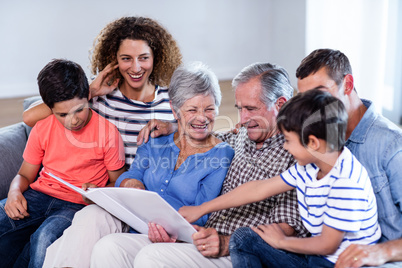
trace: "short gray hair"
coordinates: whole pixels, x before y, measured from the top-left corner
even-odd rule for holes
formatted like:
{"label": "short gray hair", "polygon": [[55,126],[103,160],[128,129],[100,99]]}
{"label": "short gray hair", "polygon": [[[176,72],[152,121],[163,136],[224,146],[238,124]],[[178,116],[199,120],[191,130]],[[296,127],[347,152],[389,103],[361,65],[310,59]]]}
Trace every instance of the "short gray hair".
{"label": "short gray hair", "polygon": [[289,77],[287,71],[283,68],[277,65],[272,64],[268,63],[254,63],[242,69],[240,73],[233,79],[232,86],[236,91],[237,85],[245,83],[258,76],[261,82],[262,90],[261,101],[265,104],[268,109],[270,107],[282,96],[289,100],[293,95],[294,90],[290,83]]}
{"label": "short gray hair", "polygon": [[172,76],[168,92],[170,100],[171,101],[173,110],[179,115],[179,111],[180,109],[186,101],[198,95],[202,95],[207,96],[211,95],[214,99],[216,112],[218,115],[218,109],[220,105],[222,97],[220,87],[216,75],[204,64],[200,62],[193,62],[189,64],[179,66],[174,72]]}

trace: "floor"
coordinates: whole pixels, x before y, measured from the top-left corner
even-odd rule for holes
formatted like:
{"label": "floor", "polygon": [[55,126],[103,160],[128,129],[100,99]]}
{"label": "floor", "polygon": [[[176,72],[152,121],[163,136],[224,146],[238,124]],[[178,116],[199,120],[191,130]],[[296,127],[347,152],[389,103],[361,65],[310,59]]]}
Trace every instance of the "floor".
{"label": "floor", "polygon": [[[215,123],[215,130],[222,131],[228,130],[234,127],[238,120],[237,111],[234,106],[234,93],[231,87],[231,81],[221,81],[220,83],[222,94],[222,103],[221,103],[219,116],[217,116]],[[23,103],[24,97],[20,98],[0,99],[0,127],[7,126],[22,121]]]}

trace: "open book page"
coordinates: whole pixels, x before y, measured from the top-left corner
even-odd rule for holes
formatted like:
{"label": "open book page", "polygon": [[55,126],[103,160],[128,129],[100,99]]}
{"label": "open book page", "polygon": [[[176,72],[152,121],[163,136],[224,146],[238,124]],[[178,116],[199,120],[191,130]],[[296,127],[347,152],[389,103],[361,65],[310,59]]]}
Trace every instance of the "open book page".
{"label": "open book page", "polygon": [[79,188],[50,173],[47,174],[52,177],[81,194],[109,212],[113,215],[129,225],[134,229],[143,234],[148,234],[148,223],[151,222],[161,225],[171,236],[186,242],[192,243],[192,234],[197,231],[171,206],[161,197],[157,193],[149,191],[131,188],[116,187],[90,188],[86,191]]}

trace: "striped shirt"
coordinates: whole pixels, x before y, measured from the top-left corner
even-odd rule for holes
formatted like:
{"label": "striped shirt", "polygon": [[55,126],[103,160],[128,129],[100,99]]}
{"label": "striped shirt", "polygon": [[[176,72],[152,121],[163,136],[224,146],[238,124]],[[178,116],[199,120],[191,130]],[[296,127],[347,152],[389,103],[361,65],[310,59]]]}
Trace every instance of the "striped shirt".
{"label": "striped shirt", "polygon": [[381,236],[381,231],[377,219],[377,209],[375,196],[366,170],[345,146],[343,151],[338,158],[336,163],[329,173],[321,179],[317,181],[317,175],[319,168],[313,164],[309,164],[305,166],[301,166],[297,164],[285,172],[281,174],[282,179],[288,184],[297,189],[297,194],[300,214],[305,226],[313,236],[321,235],[323,224],[346,233],[340,245],[334,254],[325,256],[331,262],[335,263],[340,253],[344,250],[351,244],[375,244]]}
{"label": "striped shirt", "polygon": [[[230,132],[216,134],[217,137],[226,142],[235,150],[235,155],[225,179],[222,188],[222,194],[227,193],[243,183],[254,180],[262,180],[279,175],[290,167],[294,165],[295,161],[293,157],[283,148],[284,138],[282,134],[276,135],[266,140],[261,149],[256,149],[256,142],[249,140],[246,128],[241,128],[239,133],[235,134]],[[234,208],[218,211],[211,214],[206,226],[214,228],[222,235],[231,235],[238,227],[248,227],[276,223],[287,223],[295,229],[296,233],[300,236],[304,236],[308,233],[304,227],[297,209],[297,202],[296,191],[292,190],[267,199],[266,200]]]}
{"label": "striped shirt", "polygon": [[143,102],[129,99],[122,94],[120,90],[116,89],[108,95],[95,97],[91,101],[92,105],[92,109],[115,125],[121,134],[124,144],[125,149],[126,165],[129,167],[133,161],[137,150],[137,137],[140,130],[152,119],[158,119],[166,121],[175,122],[169,102],[168,89],[156,86],[155,95],[155,99],[151,102]]}

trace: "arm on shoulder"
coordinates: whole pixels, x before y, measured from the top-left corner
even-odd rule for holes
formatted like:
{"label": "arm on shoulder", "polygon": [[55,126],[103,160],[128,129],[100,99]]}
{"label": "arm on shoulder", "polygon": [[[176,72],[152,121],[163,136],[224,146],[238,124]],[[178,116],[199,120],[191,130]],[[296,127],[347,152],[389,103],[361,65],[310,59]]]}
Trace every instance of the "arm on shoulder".
{"label": "arm on shoulder", "polygon": [[149,138],[149,137],[156,138],[156,137],[169,135],[177,130],[177,124],[176,124],[169,122],[156,119],[152,119],[142,128],[137,137],[137,145],[139,146],[143,143],[147,143]]}
{"label": "arm on shoulder", "polygon": [[31,127],[32,127],[39,121],[47,117],[52,114],[52,110],[45,104],[42,102],[41,104],[38,100],[38,102],[33,103],[28,109],[23,112],[23,119],[24,123]]}

